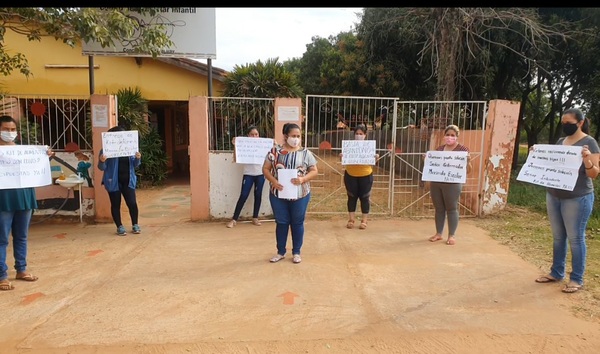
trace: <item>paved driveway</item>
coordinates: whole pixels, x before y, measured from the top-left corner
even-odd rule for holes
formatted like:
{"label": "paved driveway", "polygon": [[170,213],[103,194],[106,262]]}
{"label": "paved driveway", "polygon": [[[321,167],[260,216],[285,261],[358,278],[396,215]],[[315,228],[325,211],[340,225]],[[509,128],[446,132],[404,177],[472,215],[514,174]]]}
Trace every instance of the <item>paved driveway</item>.
{"label": "paved driveway", "polygon": [[559,284],[537,284],[533,281],[540,271],[488,236],[477,224],[477,219],[462,219],[456,246],[427,242],[433,228],[433,220],[372,219],[367,230],[346,230],[344,218],[307,220],[302,264],[293,264],[290,256],[275,265],[267,261],[275,252],[273,221],[258,227],[241,221],[234,229],[227,229],[223,222],[189,223],[189,194],[186,188],[176,186],[140,195],[142,234],[117,238],[112,224],[88,225],[46,222],[31,227],[29,269],[41,278],[35,283],[15,282],[16,290],[1,293],[0,353],[422,353],[598,353],[600,346],[600,325],[577,318],[571,314],[571,295],[562,294]]}

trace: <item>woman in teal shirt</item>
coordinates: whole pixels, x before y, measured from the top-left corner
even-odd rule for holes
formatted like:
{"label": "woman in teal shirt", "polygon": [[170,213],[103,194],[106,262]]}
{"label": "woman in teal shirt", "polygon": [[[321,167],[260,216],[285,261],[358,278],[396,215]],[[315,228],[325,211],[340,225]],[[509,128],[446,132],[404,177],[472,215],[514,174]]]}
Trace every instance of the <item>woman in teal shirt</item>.
{"label": "woman in teal shirt", "polygon": [[[27,188],[0,189],[0,291],[13,290],[14,287],[8,279],[8,267],[6,263],[7,252],[9,240],[9,236],[12,231],[13,245],[13,251],[15,262],[16,280],[29,281],[37,281],[38,277],[26,271],[27,267],[27,241],[30,222],[33,210],[38,207],[34,188],[31,187]],[[15,120],[11,116],[0,116],[0,146],[12,145],[16,145],[14,141],[17,136],[17,125]],[[48,155],[50,156],[54,153],[48,148]]]}

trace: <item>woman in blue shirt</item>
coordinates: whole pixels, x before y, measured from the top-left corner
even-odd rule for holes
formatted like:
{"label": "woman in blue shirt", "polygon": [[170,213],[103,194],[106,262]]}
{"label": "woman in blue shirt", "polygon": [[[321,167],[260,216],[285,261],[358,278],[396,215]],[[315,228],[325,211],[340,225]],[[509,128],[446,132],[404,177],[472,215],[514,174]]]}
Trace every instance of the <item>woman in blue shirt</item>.
{"label": "woman in blue shirt", "polygon": [[[120,211],[121,205],[121,196],[123,197],[128,208],[132,224],[132,231],[135,235],[141,233],[141,229],[138,223],[138,208],[135,191],[137,183],[137,177],[134,170],[141,164],[141,155],[138,151],[134,156],[107,158],[101,149],[99,155],[99,159],[98,168],[104,172],[102,179],[102,183],[108,192],[111,205],[111,214],[114,222],[117,227],[117,234],[124,237],[127,233],[121,221],[121,215]],[[108,130],[110,132],[124,131],[124,127],[116,126]]]}

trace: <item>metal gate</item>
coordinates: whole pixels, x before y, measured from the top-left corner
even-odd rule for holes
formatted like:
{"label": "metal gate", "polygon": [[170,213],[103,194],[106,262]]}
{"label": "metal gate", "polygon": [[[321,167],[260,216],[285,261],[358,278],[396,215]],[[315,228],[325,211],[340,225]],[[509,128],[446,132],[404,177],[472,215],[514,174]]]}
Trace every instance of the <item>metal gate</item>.
{"label": "metal gate", "polygon": [[371,198],[371,214],[414,217],[433,217],[433,208],[429,197],[428,184],[421,181],[421,173],[423,165],[423,153],[441,144],[444,128],[449,124],[456,124],[461,130],[459,141],[470,148],[474,169],[463,188],[460,203],[460,216],[478,216],[481,168],[481,153],[483,146],[483,130],[487,113],[487,103],[483,101],[455,101],[451,102],[429,101],[401,101],[397,98],[342,96],[306,95],[304,143],[314,154],[318,162],[319,176],[311,181],[312,194],[308,214],[347,214],[347,198],[343,179],[344,171],[340,156],[342,140],[353,140],[353,128],[358,124],[364,124],[368,127],[367,140],[376,140],[376,148],[379,158],[374,168],[374,182]]}

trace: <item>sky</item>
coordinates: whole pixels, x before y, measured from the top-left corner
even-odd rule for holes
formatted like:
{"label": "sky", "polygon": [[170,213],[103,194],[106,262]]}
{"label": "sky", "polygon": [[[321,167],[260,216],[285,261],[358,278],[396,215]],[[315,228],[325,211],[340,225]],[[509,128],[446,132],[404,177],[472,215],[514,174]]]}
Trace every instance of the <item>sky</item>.
{"label": "sky", "polygon": [[[319,36],[324,38],[354,29],[356,24],[359,20],[356,13],[362,13],[362,8],[216,8],[216,49],[217,59],[212,59],[212,66],[232,72],[235,65],[239,66],[278,57],[280,62],[302,56],[306,50],[306,45],[312,43],[312,36]],[[205,64],[207,59],[200,59]]]}

